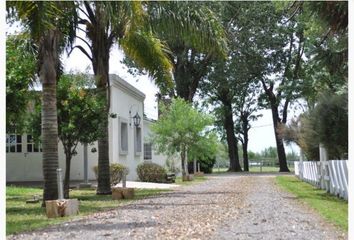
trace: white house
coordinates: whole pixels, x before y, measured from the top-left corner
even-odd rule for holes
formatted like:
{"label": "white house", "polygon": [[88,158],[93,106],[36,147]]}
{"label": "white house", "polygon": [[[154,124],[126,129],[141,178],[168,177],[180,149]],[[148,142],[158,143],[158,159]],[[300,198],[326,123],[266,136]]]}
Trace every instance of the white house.
{"label": "white house", "polygon": [[[138,164],[144,161],[151,161],[164,166],[166,162],[167,157],[155,153],[147,137],[150,131],[150,126],[153,121],[144,117],[144,104],[145,94],[140,91],[116,75],[110,75],[111,89],[111,105],[110,112],[115,114],[116,118],[110,118],[109,123],[109,147],[110,161],[113,163],[119,163],[123,164],[129,168],[128,180],[137,180],[136,168]],[[8,133],[6,139],[6,182],[33,181],[43,181],[42,164],[42,155],[40,146],[33,143],[31,135],[19,135]],[[90,180],[96,179],[92,170],[93,166],[97,165],[98,158],[97,147],[97,142],[86,147],[79,144],[76,150],[78,154],[72,158],[71,169],[71,180],[84,180],[85,175]],[[65,170],[65,156],[62,144],[59,141],[59,166]],[[134,126],[133,117],[137,114],[143,119],[138,126]],[[84,168],[84,156],[87,156],[87,164]]]}

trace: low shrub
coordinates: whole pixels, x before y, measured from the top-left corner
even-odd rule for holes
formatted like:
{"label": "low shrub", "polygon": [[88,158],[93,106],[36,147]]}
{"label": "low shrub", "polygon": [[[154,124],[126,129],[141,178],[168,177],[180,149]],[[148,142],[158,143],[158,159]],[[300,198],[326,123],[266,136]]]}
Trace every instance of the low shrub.
{"label": "low shrub", "polygon": [[140,180],[144,182],[148,182],[165,183],[166,181],[166,169],[161,166],[157,164],[153,163],[142,163],[137,166],[137,173]]}
{"label": "low shrub", "polygon": [[[128,168],[125,166],[121,164],[117,163],[114,163],[110,164],[110,179],[111,185],[115,185],[119,183],[122,179],[124,171],[126,171],[126,174],[130,173],[129,172]],[[95,172],[96,179],[98,179],[98,167],[97,165],[93,167],[94,174]]]}

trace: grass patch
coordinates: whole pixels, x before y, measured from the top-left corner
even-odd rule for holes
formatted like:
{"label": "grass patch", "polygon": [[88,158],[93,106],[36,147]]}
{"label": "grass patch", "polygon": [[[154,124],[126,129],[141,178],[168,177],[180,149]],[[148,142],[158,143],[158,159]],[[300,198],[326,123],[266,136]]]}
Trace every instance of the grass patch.
{"label": "grass patch", "polygon": [[204,176],[194,176],[193,181],[182,181],[182,177],[176,177],[175,185],[176,184],[181,185],[183,186],[196,184],[207,180],[208,179]]}
{"label": "grass patch", "polygon": [[286,190],[294,194],[299,200],[304,202],[314,209],[322,216],[330,222],[338,226],[343,230],[348,231],[348,205],[347,201],[338,198],[327,193],[324,190],[318,189],[307,183],[301,181],[293,176],[276,176],[276,183]]}
{"label": "grass patch", "polygon": [[[79,215],[75,216],[60,218],[48,219],[45,213],[45,209],[41,207],[41,202],[33,204],[26,204],[26,200],[31,198],[35,195],[42,196],[43,192],[42,188],[34,188],[22,187],[6,186],[6,235],[28,231],[37,229],[67,221],[71,219],[101,211],[112,209],[129,202],[133,200],[112,200],[112,195],[96,195],[96,190],[92,189],[72,190],[70,193],[70,198],[76,198],[80,200]],[[163,192],[169,191],[171,190],[151,189],[135,189],[135,195],[134,200],[143,198]]]}

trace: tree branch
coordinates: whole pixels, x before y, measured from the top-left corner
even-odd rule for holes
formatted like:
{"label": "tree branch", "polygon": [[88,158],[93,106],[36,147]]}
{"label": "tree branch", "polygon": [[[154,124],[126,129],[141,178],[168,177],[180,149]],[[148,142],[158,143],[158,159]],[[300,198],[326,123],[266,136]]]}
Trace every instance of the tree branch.
{"label": "tree branch", "polygon": [[80,7],[78,5],[78,8],[86,17],[90,19],[89,15]]}
{"label": "tree branch", "polygon": [[85,43],[89,48],[92,53],[92,48],[90,44],[84,39],[78,36],[76,36],[76,37]]}
{"label": "tree branch", "polygon": [[70,55],[72,51],[76,48],[80,49],[82,53],[83,53],[88,57],[91,62],[94,60],[92,58],[83,47],[78,45],[78,46],[73,47],[69,53],[68,55]]}
{"label": "tree branch", "polygon": [[84,4],[88,14],[88,17],[93,25],[96,25],[97,23],[96,18],[91,7],[90,6],[89,2],[85,1],[84,0]]}

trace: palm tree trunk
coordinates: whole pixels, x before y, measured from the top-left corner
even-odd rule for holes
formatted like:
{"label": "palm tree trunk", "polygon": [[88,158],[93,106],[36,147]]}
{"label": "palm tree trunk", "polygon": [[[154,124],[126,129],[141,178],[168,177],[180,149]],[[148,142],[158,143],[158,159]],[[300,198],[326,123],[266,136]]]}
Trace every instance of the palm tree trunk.
{"label": "palm tree trunk", "polygon": [[110,106],[110,97],[109,90],[110,92],[109,79],[109,53],[110,45],[108,46],[104,43],[107,43],[106,34],[101,34],[92,42],[93,50],[93,67],[97,84],[96,84],[98,89],[101,96],[106,102],[106,108],[103,133],[103,137],[98,139],[98,179],[97,194],[102,195],[106,195],[111,194],[110,176],[109,167],[110,162],[109,157],[109,123],[108,125],[109,118],[108,118]]}
{"label": "palm tree trunk", "polygon": [[59,33],[53,30],[51,30],[44,35],[39,48],[39,56],[40,70],[39,74],[43,89],[42,104],[42,138],[43,160],[43,170],[44,182],[43,201],[42,206],[44,206],[46,200],[54,200],[58,198],[57,177],[56,169],[59,167],[58,158],[58,133],[57,112],[56,95],[57,65],[59,60],[58,57],[58,49]]}

